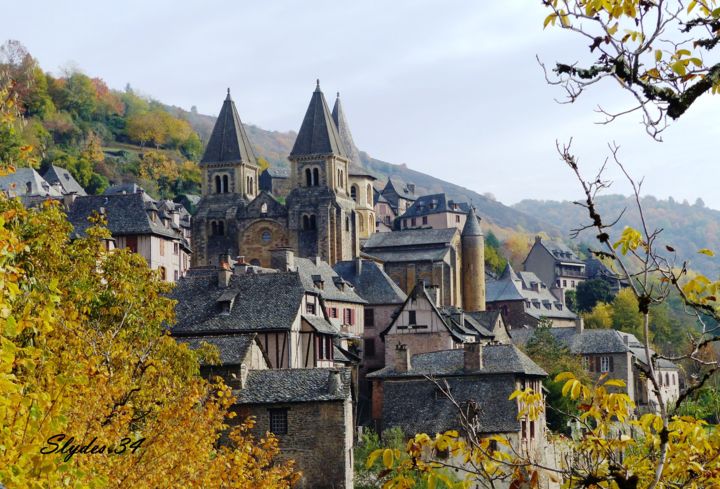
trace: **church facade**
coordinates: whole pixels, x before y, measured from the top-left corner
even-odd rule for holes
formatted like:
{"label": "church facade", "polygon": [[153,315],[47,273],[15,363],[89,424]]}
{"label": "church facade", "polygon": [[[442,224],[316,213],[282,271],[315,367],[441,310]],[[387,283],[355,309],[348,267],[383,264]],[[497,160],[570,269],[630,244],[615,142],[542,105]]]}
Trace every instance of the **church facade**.
{"label": "church facade", "polygon": [[193,221],[194,245],[193,266],[218,265],[220,255],[242,256],[250,264],[270,267],[271,249],[284,248],[291,249],[300,257],[319,257],[330,264],[356,257],[360,252],[360,239],[368,237],[375,219],[368,193],[374,177],[354,171],[360,162],[338,99],[331,114],[318,81],[290,155],[290,191],[283,203],[270,193],[259,189],[259,169],[254,151],[233,101],[228,92],[200,164],[202,173],[202,197]]}

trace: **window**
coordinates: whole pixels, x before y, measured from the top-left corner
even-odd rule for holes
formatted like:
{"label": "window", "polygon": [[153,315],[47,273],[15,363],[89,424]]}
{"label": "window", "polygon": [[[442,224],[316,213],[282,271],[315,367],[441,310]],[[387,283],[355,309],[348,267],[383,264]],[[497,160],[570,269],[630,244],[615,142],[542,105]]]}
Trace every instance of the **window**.
{"label": "window", "polygon": [[665,376],[665,385],[669,385],[668,386],[670,385],[669,376],[669,375],[666,371]]}
{"label": "window", "polygon": [[216,175],[215,178],[215,183],[216,193],[220,193],[222,192],[221,177],[218,175]]}
{"label": "window", "polygon": [[371,184],[368,184],[366,193],[367,193],[366,197],[366,201],[368,205],[372,205],[373,192]]}
{"label": "window", "polygon": [[160,239],[159,247],[160,255],[160,256],[164,256],[165,254],[165,241],[164,239]]}
{"label": "window", "polygon": [[306,186],[312,186],[312,175],[310,167],[305,170],[306,180]]}
{"label": "window", "polygon": [[223,183],[222,188],[223,186],[222,192],[224,193],[228,193],[229,191],[229,179],[228,175],[223,175],[222,180]]}
{"label": "window", "polygon": [[350,194],[352,199],[357,202],[357,199],[358,189],[356,185],[354,185],[351,187]]}
{"label": "window", "polygon": [[269,411],[270,431],[277,435],[284,435],[288,433],[288,409],[270,409]]}
{"label": "window", "polygon": [[373,327],[375,326],[374,317],[374,309],[370,308],[366,308],[365,310],[364,319],[364,326],[367,327]]}
{"label": "window", "polygon": [[561,282],[560,279],[557,279],[556,282],[556,286],[559,287],[561,286]]}
{"label": "window", "polygon": [[359,219],[359,230],[362,232],[364,232],[364,221],[363,219]]}
{"label": "window", "polygon": [[261,238],[264,243],[269,243],[271,240],[271,232],[268,230],[266,230],[262,232]]}
{"label": "window", "polygon": [[573,279],[571,282],[571,287],[575,287],[575,282]]}
{"label": "window", "polygon": [[375,343],[373,338],[368,338],[370,339],[364,339],[364,357],[367,358],[371,358],[375,356]]}
{"label": "window", "polygon": [[455,216],[455,221],[456,223],[460,223],[460,216],[458,215]]}
{"label": "window", "polygon": [[588,356],[582,356],[582,366],[584,370],[590,370],[590,360]]}
{"label": "window", "polygon": [[268,208],[267,203],[263,203],[260,210],[261,214],[267,214],[268,210]]}
{"label": "window", "polygon": [[306,311],[308,314],[312,314],[314,315],[316,311],[316,307],[314,303],[309,303],[309,301],[306,305]]}
{"label": "window", "polygon": [[408,224],[408,220],[406,219],[404,219],[403,222],[403,227],[406,228],[407,228]]}
{"label": "window", "polygon": [[167,273],[165,267],[162,267],[162,266],[158,268],[162,280],[167,280]]}
{"label": "window", "polygon": [[178,243],[174,243],[173,248],[173,253],[174,255],[178,255],[179,253],[179,245]]}
{"label": "window", "polygon": [[316,221],[316,217],[315,215],[311,215],[310,218],[310,228],[311,230],[315,230],[317,228]]}
{"label": "window", "polygon": [[423,216],[422,219],[422,223],[423,225],[427,225],[428,223],[428,218],[427,216]]}
{"label": "window", "polygon": [[610,357],[606,356],[602,356],[601,358],[600,356],[600,371],[601,373],[605,373],[610,371]]}
{"label": "window", "polygon": [[416,226],[416,218],[411,218],[411,226],[414,227]]}
{"label": "window", "polygon": [[174,280],[177,281],[179,280],[179,273],[176,269],[174,272]]}
{"label": "window", "polygon": [[318,186],[319,184],[319,170],[318,168],[314,168],[313,171],[313,186]]}
{"label": "window", "polygon": [[350,232],[350,221],[349,217],[346,217],[345,223],[346,231]]}
{"label": "window", "polygon": [[337,308],[333,307],[329,307],[331,308],[328,308],[328,316],[331,318],[337,318],[338,316],[338,312]]}
{"label": "window", "polygon": [[354,325],[355,321],[355,311],[352,309],[348,308],[344,309],[344,324],[350,325]]}
{"label": "window", "polygon": [[566,287],[567,286],[567,282],[565,279],[561,282],[563,282],[563,287]]}
{"label": "window", "polygon": [[416,311],[408,311],[408,321],[410,325],[415,325],[416,323]]}
{"label": "window", "polygon": [[125,239],[126,248],[130,249],[132,252],[136,253],[138,249],[137,236],[127,236]]}
{"label": "window", "polygon": [[529,425],[530,427],[530,439],[535,438],[535,423],[534,421],[530,421]]}
{"label": "window", "polygon": [[375,226],[374,219],[373,215],[369,215],[368,218],[368,231],[372,232],[372,231]]}
{"label": "window", "polygon": [[224,222],[225,221],[219,221],[217,224],[217,234],[220,235],[225,235]]}
{"label": "window", "polygon": [[332,337],[325,335],[317,335],[317,360],[332,360],[333,356],[332,352],[333,350]]}

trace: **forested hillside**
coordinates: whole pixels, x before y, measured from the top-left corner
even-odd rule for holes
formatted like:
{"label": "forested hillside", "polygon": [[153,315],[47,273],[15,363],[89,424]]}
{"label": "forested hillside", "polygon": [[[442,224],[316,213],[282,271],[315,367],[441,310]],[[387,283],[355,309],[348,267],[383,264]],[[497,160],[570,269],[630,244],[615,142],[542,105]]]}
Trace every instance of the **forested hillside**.
{"label": "forested hillside", "polygon": [[[659,249],[665,250],[664,246],[668,245],[675,249],[679,261],[688,260],[691,268],[701,271],[715,279],[720,271],[720,263],[716,257],[709,257],[698,253],[699,249],[708,248],[716,251],[720,250],[720,212],[706,207],[700,198],[692,205],[685,201],[681,203],[673,199],[661,200],[651,196],[645,196],[641,201],[646,220],[650,227],[663,230],[658,240]],[[588,222],[587,212],[583,208],[568,201],[559,202],[552,201],[524,200],[514,206],[517,210],[553,222],[569,234],[570,230]],[[611,222],[626,209],[617,225],[621,229],[625,226],[640,227],[640,217],[633,199],[620,195],[606,195],[597,198],[599,210],[605,221]],[[597,246],[593,231],[589,230],[582,233],[578,240]]]}

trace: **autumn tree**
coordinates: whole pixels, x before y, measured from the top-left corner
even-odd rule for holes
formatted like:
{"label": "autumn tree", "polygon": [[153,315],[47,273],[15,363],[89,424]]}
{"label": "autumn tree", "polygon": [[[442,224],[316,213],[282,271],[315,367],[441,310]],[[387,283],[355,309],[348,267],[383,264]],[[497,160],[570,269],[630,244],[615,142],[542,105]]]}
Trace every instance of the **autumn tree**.
{"label": "autumn tree", "polygon": [[594,279],[585,281],[579,283],[576,289],[576,300],[578,311],[585,312],[592,310],[598,302],[610,302],[613,298],[613,294],[607,281],[600,279]]}

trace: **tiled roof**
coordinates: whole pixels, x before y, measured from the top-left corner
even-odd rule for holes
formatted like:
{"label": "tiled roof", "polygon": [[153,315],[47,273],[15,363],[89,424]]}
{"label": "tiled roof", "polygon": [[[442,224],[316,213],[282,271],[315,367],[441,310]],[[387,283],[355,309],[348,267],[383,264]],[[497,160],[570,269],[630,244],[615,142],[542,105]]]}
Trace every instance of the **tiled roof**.
{"label": "tiled roof", "polygon": [[341,140],[344,146],[346,153],[352,164],[356,166],[361,166],[361,162],[358,150],[355,144],[341,104],[339,91],[332,112],[332,118],[336,125]]}
{"label": "tiled roof", "polygon": [[61,186],[64,194],[74,192],[78,195],[83,196],[87,195],[83,188],[75,179],[69,171],[64,168],[59,167],[55,165],[50,165],[49,167],[43,175],[43,178],[51,185],[57,184]]}
{"label": "tiled roof", "polygon": [[[417,250],[371,250],[372,256],[384,262],[398,263],[403,262],[432,261],[435,262],[443,261],[449,253],[449,248],[439,248],[441,249]],[[387,235],[392,233],[383,233]]]}
{"label": "tiled roof", "polygon": [[[295,265],[303,285],[306,291],[321,295],[323,299],[356,303],[365,303],[366,301],[353,289],[352,284],[345,282],[333,269],[327,262],[320,260],[317,263],[313,260],[306,258],[301,258],[297,257],[295,260]],[[316,279],[320,279],[323,283],[322,289],[315,286]],[[344,285],[343,289],[340,285]]]}
{"label": "tiled roof", "polygon": [[415,201],[406,211],[401,217],[415,217],[424,216],[437,213],[450,212],[465,214],[469,213],[470,207],[466,202],[455,202],[452,200],[448,200],[445,193],[438,193],[429,195],[420,196]]}
{"label": "tiled roof", "polygon": [[[232,275],[228,288],[218,287],[218,269],[209,269],[191,269],[186,276],[179,281],[170,296],[178,301],[175,309],[177,322],[172,331],[174,335],[186,335],[213,334],[270,330],[289,330],[299,313],[305,291],[298,274],[294,272]],[[221,306],[218,302],[222,295],[237,292],[228,315],[224,314]]]}
{"label": "tiled roof", "polygon": [[289,178],[290,174],[290,173],[289,169],[285,168],[272,167],[268,167],[265,171],[266,172],[273,178]]}
{"label": "tiled roof", "polygon": [[235,365],[239,365],[244,361],[247,354],[251,347],[256,341],[256,333],[248,334],[218,335],[193,336],[177,338],[178,343],[186,343],[192,349],[196,349],[200,347],[202,342],[206,342],[216,347],[218,351],[219,355],[220,364],[228,366]]}
{"label": "tiled roof", "polygon": [[303,315],[302,319],[312,326],[318,333],[334,335],[340,332],[339,328],[331,323],[323,317],[307,315]]}
{"label": "tiled roof", "polygon": [[483,236],[483,233],[480,224],[478,216],[477,216],[474,208],[471,208],[462,231],[461,236]]}
{"label": "tiled roof", "polygon": [[466,312],[466,315],[470,316],[482,326],[489,331],[493,330],[498,320],[499,316],[501,316],[501,310],[491,310],[489,311],[482,311]]}
{"label": "tiled roof", "polygon": [[126,194],[105,195],[93,196],[80,196],[75,199],[67,213],[68,219],[73,226],[76,235],[82,235],[90,225],[88,218],[96,212],[100,212],[103,208],[107,221],[107,226],[113,236],[128,235],[157,235],[172,238],[181,238],[179,232],[170,225],[165,226],[162,219],[158,216],[154,222],[151,217],[151,210],[157,210],[157,203],[151,200],[147,200],[147,196],[139,193]]}
{"label": "tiled roof", "polygon": [[345,149],[323,94],[320,89],[319,82],[313,94],[309,105],[290,155],[295,156],[320,154],[325,155],[333,154],[338,156],[347,157]]}
{"label": "tiled roof", "polygon": [[9,196],[13,197],[36,196],[46,196],[57,197],[62,196],[60,192],[46,181],[32,168],[17,168],[14,172],[0,177],[0,190],[7,192]]}
{"label": "tiled roof", "polygon": [[404,372],[396,372],[394,365],[390,365],[368,375],[369,378],[387,378],[460,375],[477,374],[495,374],[508,373],[535,376],[544,376],[548,374],[531,360],[528,356],[515,346],[511,344],[487,344],[482,347],[482,361],[483,365],[481,369],[470,372],[464,371],[464,349],[445,350],[412,355],[411,362],[411,370]]}
{"label": "tiled roof", "polygon": [[547,239],[541,239],[540,244],[558,261],[573,263],[584,264],[584,263],[571,249],[561,242]]}
{"label": "tiled roof", "polygon": [[256,158],[251,144],[228,89],[228,93],[217,119],[200,164],[204,165],[216,163],[241,163],[253,165],[257,165]]}
{"label": "tiled roof", "polygon": [[[404,302],[407,296],[397,285],[384,271],[380,265],[373,261],[356,259],[352,261],[340,261],[335,264],[334,269],[340,276],[349,282],[355,287],[355,291],[370,304],[400,304]],[[356,260],[360,260],[360,273],[358,273]]]}
{"label": "tiled roof", "polygon": [[495,334],[491,331],[492,327],[488,328],[479,321],[472,315],[461,310],[455,307],[445,307],[439,310],[444,317],[446,323],[458,327],[463,334],[466,334],[478,336],[484,339],[493,339]]}
{"label": "tiled roof", "polygon": [[[237,399],[236,404],[265,404],[334,401],[343,401],[351,398],[351,377],[349,368],[310,368],[306,369],[279,369],[253,370],[249,371],[245,388],[233,391]],[[337,390],[333,390],[330,377],[334,372],[339,372],[339,385]]]}
{"label": "tiled roof", "polygon": [[[105,195],[132,194],[140,193],[146,194],[143,188],[135,183],[123,183],[110,186],[102,193]],[[147,196],[148,200],[151,197]]]}
{"label": "tiled roof", "polygon": [[420,229],[397,231],[389,233],[375,233],[365,242],[364,250],[376,250],[381,248],[408,247],[430,245],[449,245],[458,231],[456,228],[447,228],[445,229]]}

